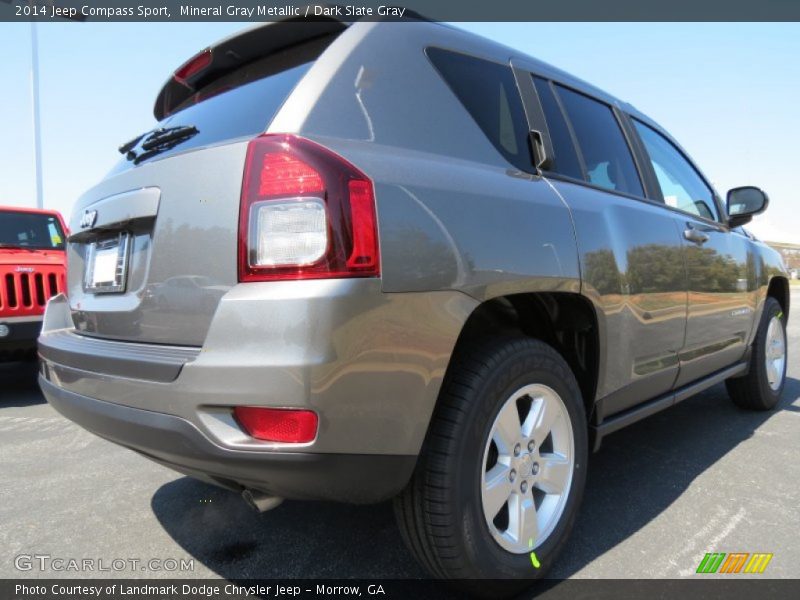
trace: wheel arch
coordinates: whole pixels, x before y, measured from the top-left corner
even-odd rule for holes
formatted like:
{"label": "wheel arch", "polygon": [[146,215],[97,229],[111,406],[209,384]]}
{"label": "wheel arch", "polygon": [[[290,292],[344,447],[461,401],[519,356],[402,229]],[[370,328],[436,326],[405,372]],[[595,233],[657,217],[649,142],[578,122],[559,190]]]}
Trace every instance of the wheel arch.
{"label": "wheel arch", "polygon": [[789,316],[790,306],[790,291],[788,279],[781,276],[775,276],[770,279],[767,291],[767,296],[776,299],[781,306],[787,321]]}
{"label": "wheel arch", "polygon": [[595,308],[589,300],[580,294],[568,292],[537,292],[513,294],[491,298],[476,306],[462,327],[449,362],[445,379],[458,362],[459,351],[481,337],[509,335],[522,335],[543,341],[555,349],[566,361],[577,379],[588,418],[592,418],[598,383],[600,363],[600,342]]}

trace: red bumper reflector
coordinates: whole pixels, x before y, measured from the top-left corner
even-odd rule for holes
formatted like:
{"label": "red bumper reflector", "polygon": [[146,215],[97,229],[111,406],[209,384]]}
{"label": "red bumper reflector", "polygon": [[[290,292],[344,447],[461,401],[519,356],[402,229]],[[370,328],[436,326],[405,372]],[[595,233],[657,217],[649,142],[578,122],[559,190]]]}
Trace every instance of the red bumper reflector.
{"label": "red bumper reflector", "polygon": [[259,440],[288,443],[307,443],[315,440],[318,424],[318,416],[314,411],[295,409],[281,409],[245,406],[236,406],[234,410],[234,416],[242,427],[250,436]]}

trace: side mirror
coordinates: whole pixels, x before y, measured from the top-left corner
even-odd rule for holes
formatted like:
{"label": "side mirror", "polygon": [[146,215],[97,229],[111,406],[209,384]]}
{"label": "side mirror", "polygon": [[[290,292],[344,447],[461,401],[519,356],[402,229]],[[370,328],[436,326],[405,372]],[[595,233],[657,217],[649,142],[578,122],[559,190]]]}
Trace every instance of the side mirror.
{"label": "side mirror", "polygon": [[751,186],[745,186],[734,188],[728,191],[726,206],[728,217],[728,225],[733,228],[743,225],[749,222],[753,216],[764,212],[768,206],[769,200],[767,194],[757,187]]}

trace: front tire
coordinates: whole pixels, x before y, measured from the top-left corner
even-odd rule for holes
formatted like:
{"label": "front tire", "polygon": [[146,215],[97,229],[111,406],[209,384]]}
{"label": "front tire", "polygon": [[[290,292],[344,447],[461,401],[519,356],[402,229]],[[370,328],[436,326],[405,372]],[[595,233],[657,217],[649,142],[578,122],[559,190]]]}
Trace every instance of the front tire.
{"label": "front tire", "polygon": [[[588,450],[587,423],[581,394],[574,376],[564,359],[551,347],[535,339],[515,338],[477,343],[455,357],[447,377],[412,481],[395,502],[395,512],[404,540],[419,562],[435,576],[457,582],[466,579],[507,579],[499,590],[495,581],[486,593],[514,594],[545,574],[562,548],[574,523],[585,484]],[[477,581],[468,586],[476,592]]]}
{"label": "front tire", "polygon": [[731,398],[736,405],[745,409],[763,411],[771,410],[777,405],[783,390],[787,365],[786,320],[781,305],[773,297],[767,297],[760,324],[752,348],[749,370],[746,376],[726,380],[726,387]]}

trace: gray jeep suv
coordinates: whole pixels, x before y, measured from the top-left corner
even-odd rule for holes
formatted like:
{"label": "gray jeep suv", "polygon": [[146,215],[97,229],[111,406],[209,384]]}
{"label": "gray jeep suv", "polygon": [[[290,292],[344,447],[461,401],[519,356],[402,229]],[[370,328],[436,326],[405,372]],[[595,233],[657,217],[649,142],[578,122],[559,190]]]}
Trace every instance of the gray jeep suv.
{"label": "gray jeep suv", "polygon": [[120,163],[78,202],[70,223],[68,293],[49,302],[40,343],[42,390],[54,408],[87,429],[175,470],[242,493],[256,507],[267,510],[285,498],[369,503],[394,498],[398,523],[410,550],[433,575],[447,579],[498,578],[521,581],[541,576],[557,557],[573,525],[584,488],[588,454],[608,434],[724,380],[735,404],[760,411],[775,407],[784,385],[789,294],[786,272],[778,255],[740,227],[768,205],[765,194],[752,186],[731,190],[724,204],[681,147],[650,118],[589,84],[508,48],[443,25],[425,22],[327,22],[282,22],[250,29],[201,52],[174,72],[155,101],[157,128],[123,145]]}

